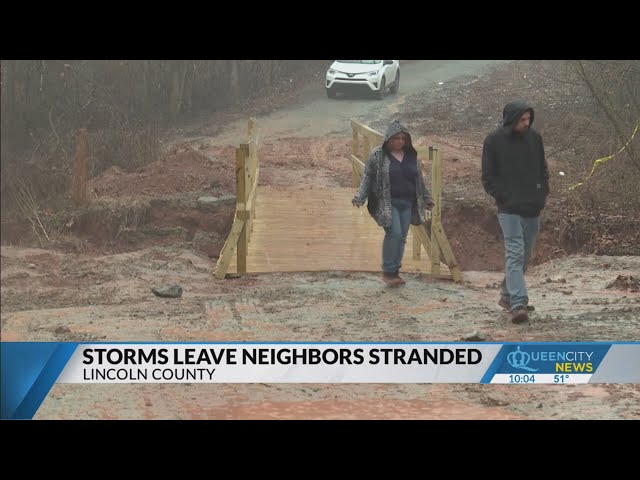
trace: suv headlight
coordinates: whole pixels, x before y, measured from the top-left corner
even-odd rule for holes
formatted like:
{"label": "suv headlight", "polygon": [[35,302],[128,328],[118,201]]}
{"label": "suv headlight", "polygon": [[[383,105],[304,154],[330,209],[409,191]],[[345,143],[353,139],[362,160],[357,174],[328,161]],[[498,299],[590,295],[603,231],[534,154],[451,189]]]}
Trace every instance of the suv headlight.
{"label": "suv headlight", "polygon": [[339,72],[335,71],[337,70],[330,69],[328,70],[328,74],[333,75],[334,75]]}
{"label": "suv headlight", "polygon": [[367,72],[367,75],[372,76],[376,76],[381,72],[379,71],[370,71],[372,72]]}

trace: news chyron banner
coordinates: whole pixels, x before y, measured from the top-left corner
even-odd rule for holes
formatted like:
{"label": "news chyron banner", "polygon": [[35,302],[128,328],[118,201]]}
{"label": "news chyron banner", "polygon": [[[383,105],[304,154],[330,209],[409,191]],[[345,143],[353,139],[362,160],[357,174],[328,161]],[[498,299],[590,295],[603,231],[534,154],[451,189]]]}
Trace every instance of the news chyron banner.
{"label": "news chyron banner", "polygon": [[446,383],[519,384],[640,383],[640,342],[609,343],[305,343],[58,343],[1,342],[1,411],[3,419],[31,419],[54,384],[157,383]]}

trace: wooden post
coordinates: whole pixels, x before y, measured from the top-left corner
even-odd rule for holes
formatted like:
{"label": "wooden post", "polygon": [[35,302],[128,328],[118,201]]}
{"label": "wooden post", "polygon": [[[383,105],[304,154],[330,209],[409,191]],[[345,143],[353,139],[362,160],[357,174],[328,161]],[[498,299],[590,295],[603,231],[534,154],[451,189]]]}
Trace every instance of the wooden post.
{"label": "wooden post", "polygon": [[[423,226],[418,226],[412,225],[411,228],[413,240],[413,259],[420,260],[421,258],[422,243],[419,229],[425,230]],[[421,161],[424,154],[424,147],[414,146],[417,151],[417,159],[419,170],[422,175],[422,168]],[[425,210],[425,216],[428,221],[430,218],[430,212]],[[430,254],[430,248],[427,248],[425,243],[425,251]]]}
{"label": "wooden post", "polygon": [[249,148],[247,144],[241,144],[236,150],[236,216],[242,216],[243,224],[239,235],[236,252],[237,256],[237,273],[246,273],[246,261],[248,244],[247,239],[246,217],[244,217],[244,213],[247,201],[246,190],[247,186],[246,179],[246,166]]}
{"label": "wooden post", "polygon": [[432,189],[431,193],[435,205],[432,210],[431,223],[431,275],[440,275],[440,250],[435,231],[441,220],[441,159],[440,153],[437,148],[430,147],[429,152],[429,156],[432,162]]}
{"label": "wooden post", "polygon": [[252,208],[250,205],[250,199],[253,198],[253,182],[255,174],[256,144],[255,139],[250,139],[248,144],[243,144],[242,148],[243,148],[245,156],[244,181],[245,187],[244,210],[247,212],[244,214],[245,224],[245,243],[248,255],[248,247],[253,226],[252,217],[250,210]]}
{"label": "wooden post", "polygon": [[[249,210],[249,200],[252,194],[253,176],[252,170],[253,166],[253,158],[255,155],[255,142],[249,142],[251,143],[241,145],[242,147],[245,159],[244,174],[244,183],[245,187],[244,192],[244,207],[245,211],[244,216],[245,222],[245,226],[241,235],[243,237],[244,245],[244,260],[245,266],[242,273],[246,273],[246,258],[248,254],[249,241],[252,225],[252,220]],[[250,148],[252,143],[254,148]]]}
{"label": "wooden post", "polygon": [[367,134],[363,134],[363,151],[362,162],[366,165],[367,162],[371,152],[371,144],[369,136]]}
{"label": "wooden post", "polygon": [[[359,147],[358,140],[359,142],[358,136],[358,132],[352,123],[352,154],[356,157],[358,157],[358,151]],[[360,183],[358,174],[355,167],[352,163],[352,187],[358,188]]]}
{"label": "wooden post", "polygon": [[230,263],[233,254],[236,249],[235,247],[237,244],[241,233],[244,228],[245,222],[236,218],[233,223],[232,228],[222,249],[216,265],[215,276],[218,279],[224,279]]}
{"label": "wooden post", "polygon": [[[249,139],[250,145],[253,144],[253,148],[250,152],[251,156],[252,174],[251,176],[252,184],[255,183],[255,187],[257,190],[257,181],[259,173],[258,146],[258,140],[259,134],[258,125],[256,119],[252,117],[249,119],[248,126]],[[255,218],[255,205],[257,201],[257,191],[253,196],[254,200],[253,204],[251,220],[251,232],[253,229],[253,221]],[[254,139],[254,133],[256,134]]]}
{"label": "wooden post", "polygon": [[236,210],[240,204],[244,204],[245,198],[244,170],[245,168],[245,158],[244,153],[243,146],[242,144],[236,148]]}
{"label": "wooden post", "polygon": [[255,215],[255,207],[257,200],[257,189],[259,170],[257,149],[258,147],[259,129],[255,118],[250,118],[247,125],[249,139],[248,143],[242,143],[236,149],[236,213],[233,225],[230,233],[226,240],[217,263],[215,274],[216,278],[224,278],[234,252],[236,255],[237,273],[246,273],[248,251]]}
{"label": "wooden post", "polygon": [[413,259],[418,261],[421,257],[421,253],[422,241],[421,243],[419,236],[418,238],[417,228],[421,228],[420,227],[415,225],[411,225],[411,229],[413,241]]}
{"label": "wooden post", "polygon": [[[365,166],[369,157],[371,149],[369,136],[365,133],[362,133],[363,147],[363,154],[361,160]],[[354,185],[356,188],[359,186],[363,173],[364,175],[364,170],[358,174],[355,169],[355,166],[352,165],[352,169],[354,177]]]}

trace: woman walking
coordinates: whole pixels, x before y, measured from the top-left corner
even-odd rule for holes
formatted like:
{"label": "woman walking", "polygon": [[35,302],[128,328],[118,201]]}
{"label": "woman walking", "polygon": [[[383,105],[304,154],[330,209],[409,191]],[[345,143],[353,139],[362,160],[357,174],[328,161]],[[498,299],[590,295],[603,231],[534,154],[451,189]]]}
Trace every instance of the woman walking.
{"label": "woman walking", "polygon": [[416,151],[412,144],[410,133],[398,120],[394,120],[387,129],[382,145],[372,151],[365,165],[359,189],[351,203],[360,208],[368,200],[367,207],[371,215],[384,230],[385,234],[382,246],[382,261],[383,281],[389,285],[397,286],[406,283],[399,275],[407,236],[410,224],[420,225],[426,222],[425,209],[431,210],[434,204],[423,178]]}

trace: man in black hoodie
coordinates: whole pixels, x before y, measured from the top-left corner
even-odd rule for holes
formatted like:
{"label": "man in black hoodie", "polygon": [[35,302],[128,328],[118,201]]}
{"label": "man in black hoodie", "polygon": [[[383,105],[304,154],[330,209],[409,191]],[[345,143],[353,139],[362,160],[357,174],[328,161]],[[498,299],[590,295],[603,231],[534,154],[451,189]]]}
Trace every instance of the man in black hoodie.
{"label": "man in black hoodie", "polygon": [[505,106],[503,112],[503,125],[492,132],[485,138],[482,155],[482,180],[485,191],[495,199],[498,210],[498,218],[503,233],[505,249],[505,277],[502,282],[500,304],[504,308],[511,311],[514,324],[528,321],[528,296],[524,276],[539,230],[539,216],[546,203],[549,192],[549,176],[541,134],[531,128],[534,118],[534,109],[523,101],[513,101]]}

